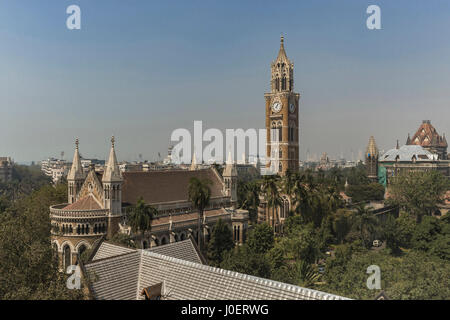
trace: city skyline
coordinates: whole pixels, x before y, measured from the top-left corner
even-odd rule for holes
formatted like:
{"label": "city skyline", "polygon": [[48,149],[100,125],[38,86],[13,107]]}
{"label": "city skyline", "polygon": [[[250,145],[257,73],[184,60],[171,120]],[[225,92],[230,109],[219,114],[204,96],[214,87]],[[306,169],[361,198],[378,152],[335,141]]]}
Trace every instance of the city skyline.
{"label": "city skyline", "polygon": [[37,3],[23,1],[19,3],[0,3],[0,40],[5,44],[0,52],[0,108],[2,117],[0,154],[10,156],[17,162],[39,161],[64,152],[68,161],[73,150],[75,138],[79,137],[81,152],[86,158],[106,159],[108,152],[108,140],[113,133],[117,139],[119,160],[138,160],[141,153],[144,159],[156,160],[159,152],[162,159],[166,154],[171,132],[178,128],[192,129],[194,120],[204,120],[205,128],[232,129],[264,128],[264,93],[270,90],[270,64],[277,56],[280,33],[284,35],[287,54],[294,63],[295,90],[300,93],[300,160],[306,160],[306,151],[319,156],[326,151],[334,159],[341,154],[349,160],[365,148],[369,137],[373,135],[381,151],[394,148],[397,140],[404,145],[408,133],[413,134],[423,120],[430,119],[440,134],[448,132],[450,67],[445,58],[450,52],[450,46],[438,32],[450,26],[444,15],[449,4],[443,1],[409,7],[378,0],[382,15],[382,30],[368,30],[365,25],[367,3],[354,1],[338,4],[328,1],[320,1],[328,10],[323,10],[319,4],[288,2],[281,4],[266,3],[257,9],[253,3],[210,3],[194,8],[187,4],[139,3],[129,7],[116,1],[93,3],[78,1],[83,17],[81,30],[71,31],[65,28],[66,8],[72,1],[63,1],[57,6],[48,1]]}

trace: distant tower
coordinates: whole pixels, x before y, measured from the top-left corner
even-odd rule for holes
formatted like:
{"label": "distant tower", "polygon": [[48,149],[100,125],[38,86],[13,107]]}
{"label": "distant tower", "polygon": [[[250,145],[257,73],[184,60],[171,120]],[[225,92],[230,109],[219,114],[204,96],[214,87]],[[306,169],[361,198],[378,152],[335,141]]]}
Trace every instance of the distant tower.
{"label": "distant tower", "polygon": [[378,149],[376,145],[375,140],[373,136],[371,136],[366,150],[365,159],[365,163],[368,177],[371,181],[376,182],[378,181],[378,160],[379,154]]}
{"label": "distant tower", "polygon": [[75,144],[76,146],[74,155],[72,165],[67,177],[68,185],[68,202],[69,204],[73,203],[77,200],[77,196],[81,188],[85,178],[85,175],[81,163],[79,152],[79,141],[80,140],[76,139]]}
{"label": "distant tower", "polygon": [[122,185],[123,181],[121,173],[118,164],[115,152],[115,140],[113,135],[111,142],[111,146],[109,158],[107,163],[105,169],[102,179],[103,188],[104,192],[104,208],[109,209],[108,226],[108,237],[112,236],[117,231],[118,227],[118,223],[122,214],[122,210],[121,206],[122,200]]}
{"label": "distant tower", "polygon": [[230,150],[229,152],[227,162],[225,168],[223,172],[224,186],[224,193],[228,196],[230,197],[231,204],[234,208],[235,207],[237,202],[237,172],[236,165],[232,159],[231,152]]}
{"label": "distant tower", "polygon": [[294,66],[287,56],[284,47],[284,38],[281,37],[280,49],[276,60],[271,63],[271,92],[264,95],[266,104],[266,124],[267,136],[266,165],[268,169],[279,174],[284,175],[287,170],[298,171],[299,161],[299,102],[300,94],[294,92]]}
{"label": "distant tower", "polygon": [[197,168],[197,163],[196,159],[195,150],[194,151],[191,162],[190,170],[193,171],[197,170],[198,166]]}

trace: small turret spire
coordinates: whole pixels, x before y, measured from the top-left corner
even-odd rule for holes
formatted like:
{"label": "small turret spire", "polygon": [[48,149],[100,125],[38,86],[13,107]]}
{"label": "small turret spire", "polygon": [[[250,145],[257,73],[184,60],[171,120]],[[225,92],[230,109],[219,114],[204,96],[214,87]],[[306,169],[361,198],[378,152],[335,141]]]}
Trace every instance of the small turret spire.
{"label": "small turret spire", "polygon": [[278,61],[283,60],[283,61],[287,62],[289,61],[287,57],[287,55],[285,51],[284,44],[284,37],[285,36],[281,35],[280,42],[280,47],[277,59]]}
{"label": "small turret spire", "polygon": [[67,179],[70,180],[79,180],[84,179],[84,174],[79,153],[79,140],[77,137],[75,141],[75,146],[76,146],[74,155],[71,168],[68,174]]}
{"label": "small turret spire", "polygon": [[115,140],[114,136],[112,136],[111,141],[111,146],[109,158],[107,163],[103,177],[102,176],[102,181],[105,182],[121,181],[122,179],[115,152]]}
{"label": "small turret spire", "polygon": [[193,171],[197,169],[197,163],[195,151],[195,147],[194,150],[194,152],[192,157],[190,170]]}

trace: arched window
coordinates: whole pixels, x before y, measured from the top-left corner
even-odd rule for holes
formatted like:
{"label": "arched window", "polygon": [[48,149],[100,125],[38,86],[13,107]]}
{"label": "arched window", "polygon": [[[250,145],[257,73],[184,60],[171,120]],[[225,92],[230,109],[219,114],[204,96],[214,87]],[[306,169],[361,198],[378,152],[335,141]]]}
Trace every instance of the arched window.
{"label": "arched window", "polygon": [[90,224],[87,224],[86,227],[86,234],[89,234],[89,228],[90,230],[89,225]]}
{"label": "arched window", "polygon": [[63,264],[64,271],[66,271],[68,266],[69,266],[72,264],[71,261],[71,251],[70,246],[66,244],[63,249]]}
{"label": "arched window", "polygon": [[147,249],[148,247],[148,245],[147,241],[144,240],[143,243],[143,249]]}
{"label": "arched window", "polygon": [[77,234],[80,235],[81,231],[80,225],[77,225],[77,229],[75,230],[77,230]]}
{"label": "arched window", "polygon": [[286,90],[286,79],[285,75],[283,75],[282,82],[282,90]]}
{"label": "arched window", "polygon": [[77,258],[76,264],[78,264],[78,260],[81,259],[81,255],[85,252],[87,248],[86,247],[83,243],[78,249]]}
{"label": "arched window", "polygon": [[81,234],[85,234],[85,225],[82,225],[81,228]]}

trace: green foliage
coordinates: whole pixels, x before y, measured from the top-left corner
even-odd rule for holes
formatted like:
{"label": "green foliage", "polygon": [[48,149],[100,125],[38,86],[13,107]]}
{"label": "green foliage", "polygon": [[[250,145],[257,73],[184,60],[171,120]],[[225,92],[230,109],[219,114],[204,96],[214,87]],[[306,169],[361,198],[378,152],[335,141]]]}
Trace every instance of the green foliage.
{"label": "green foliage", "polygon": [[16,201],[7,211],[0,216],[0,299],[79,299],[83,298],[81,290],[67,290],[65,282],[67,276],[58,272],[58,266],[57,257],[51,246],[50,237],[50,229],[49,206],[66,201],[67,197],[67,186],[61,185],[54,187],[47,185],[34,192],[29,196]]}
{"label": "green foliage", "polygon": [[367,288],[366,283],[368,276],[366,272],[368,266],[373,265],[379,266],[381,271],[381,287],[390,299],[447,299],[450,295],[450,269],[445,261],[437,258],[432,258],[422,253],[415,251],[410,252],[400,257],[394,257],[383,251],[379,252],[371,251],[352,253],[348,248],[347,251],[341,254],[336,253],[336,259],[327,260],[325,276],[326,284],[318,287],[317,289],[357,299],[373,299],[378,292]]}
{"label": "green foliage", "polygon": [[38,166],[30,166],[18,165],[14,164],[12,171],[12,181],[5,183],[0,183],[0,207],[3,206],[14,203],[16,201],[29,195],[33,192],[41,188],[42,186],[51,184],[51,180],[49,176],[44,175]]}
{"label": "green foliage", "polygon": [[136,245],[132,238],[128,235],[124,233],[116,232],[113,236],[109,241],[113,243],[131,248],[136,248]]}
{"label": "green foliage", "polygon": [[244,245],[245,246],[238,246],[232,250],[225,253],[222,263],[220,265],[221,268],[228,270],[232,270],[238,272],[252,275],[264,278],[271,278],[271,263],[268,257],[263,254],[259,254],[254,252]]}
{"label": "green foliage", "polygon": [[205,249],[203,245],[202,235],[202,231],[203,215],[205,207],[209,204],[211,193],[210,185],[213,183],[208,179],[204,179],[202,180],[194,177],[190,179],[188,189],[188,197],[192,204],[194,208],[198,210],[199,214],[197,229],[198,229],[198,234],[197,243],[202,251]]}
{"label": "green foliage", "polygon": [[450,226],[446,223],[434,217],[426,216],[422,219],[421,223],[417,225],[413,232],[411,243],[414,249],[426,252],[445,260],[450,260]]}
{"label": "green foliage", "polygon": [[141,233],[142,237],[146,232],[151,230],[151,224],[154,216],[157,215],[157,210],[154,208],[146,204],[142,197],[137,201],[136,205],[129,208],[127,212],[128,216],[128,220],[130,224],[131,228],[134,233]]}
{"label": "green foliage", "polygon": [[263,223],[256,226],[251,232],[250,230],[247,242],[248,249],[257,254],[264,254],[270,250],[274,245],[274,238],[273,229],[267,223]]}
{"label": "green foliage", "polygon": [[438,204],[442,203],[442,196],[444,192],[450,189],[450,181],[438,171],[431,171],[427,172],[423,171],[415,172],[410,171],[406,173],[401,174],[395,178],[391,184],[390,191],[391,196],[390,201],[393,204],[400,206],[403,210],[415,216],[418,222],[425,215],[431,215],[438,210]]}
{"label": "green foliage", "polygon": [[233,236],[232,232],[229,226],[221,219],[219,219],[214,228],[212,233],[211,238],[208,244],[207,254],[208,260],[212,265],[219,266],[222,261],[224,252],[231,250],[234,247]]}
{"label": "green foliage", "polygon": [[261,185],[259,181],[253,181],[246,183],[240,182],[238,179],[238,186],[237,190],[238,198],[238,206],[249,211],[249,216],[251,223],[255,224],[257,219],[257,215],[258,207],[260,202],[259,197],[259,193],[261,189]]}
{"label": "green foliage", "polygon": [[[450,217],[444,216],[440,219],[425,216],[420,224],[411,215],[421,211],[431,213],[442,193],[439,185],[442,181],[438,176],[428,177],[421,180],[432,192],[425,192],[436,196],[434,202],[411,201],[419,210],[411,210],[411,204],[404,205],[399,217],[387,216],[385,220],[379,219],[372,213],[370,208],[362,204],[352,209],[345,209],[338,193],[347,179],[352,186],[350,193],[356,201],[379,200],[384,197],[384,187],[367,179],[364,166],[342,170],[336,169],[319,172],[306,171],[288,174],[282,178],[266,178],[262,180],[262,192],[255,188],[250,196],[255,199],[258,192],[268,199],[270,209],[275,208],[282,193],[287,195],[293,207],[293,213],[285,220],[283,234],[273,237],[273,230],[267,223],[256,226],[249,236],[247,244],[226,252],[220,266],[223,268],[294,284],[358,299],[373,299],[379,292],[367,289],[367,267],[373,264],[380,266],[381,272],[382,288],[391,299],[447,299],[450,295],[448,262],[450,254]],[[325,274],[321,275],[316,272],[316,263],[326,257]],[[385,240],[387,248],[371,248],[373,239]],[[245,192],[242,192],[241,204],[245,202]],[[411,188],[411,197],[422,191],[414,190],[413,194]],[[325,255],[325,251],[332,251],[330,256]],[[436,182],[438,186],[432,186]]]}
{"label": "green foliage", "polygon": [[355,203],[373,200],[383,200],[384,198],[385,189],[384,186],[378,183],[371,183],[366,185],[362,184],[358,185],[349,185],[346,191],[347,195],[352,198],[353,203]]}

